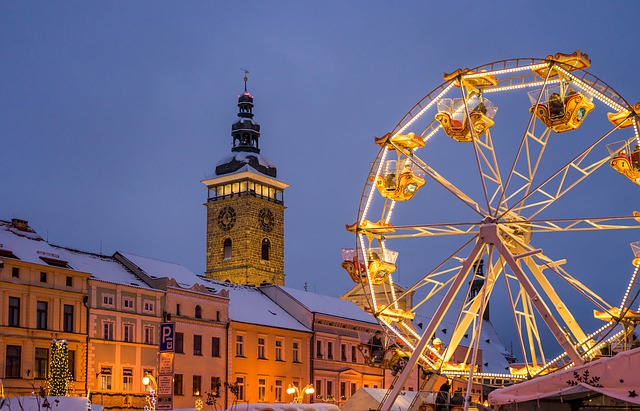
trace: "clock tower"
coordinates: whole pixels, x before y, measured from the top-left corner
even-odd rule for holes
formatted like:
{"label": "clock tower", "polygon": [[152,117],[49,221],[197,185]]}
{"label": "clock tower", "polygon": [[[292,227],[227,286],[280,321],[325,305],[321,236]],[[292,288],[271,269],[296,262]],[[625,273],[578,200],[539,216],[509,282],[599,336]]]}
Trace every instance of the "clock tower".
{"label": "clock tower", "polygon": [[207,225],[206,276],[212,279],[240,284],[249,284],[260,285],[263,281],[284,286],[284,190],[289,186],[277,179],[277,168],[261,154],[259,149],[260,125],[253,121],[254,98],[247,90],[247,77],[244,77],[244,93],[238,97],[238,119],[231,127],[232,145],[231,153],[219,161],[212,176],[201,182],[208,187],[207,208]]}

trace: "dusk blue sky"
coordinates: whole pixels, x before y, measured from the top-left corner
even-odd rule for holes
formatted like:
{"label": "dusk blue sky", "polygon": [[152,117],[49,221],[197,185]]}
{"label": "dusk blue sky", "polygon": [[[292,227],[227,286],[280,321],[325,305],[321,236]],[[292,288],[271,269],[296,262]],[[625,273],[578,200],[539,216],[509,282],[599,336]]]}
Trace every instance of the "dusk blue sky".
{"label": "dusk blue sky", "polygon": [[[278,178],[292,186],[285,191],[286,286],[337,296],[354,285],[340,265],[340,248],[354,246],[354,239],[343,226],[355,222],[364,182],[378,150],[372,139],[391,130],[416,102],[442,82],[442,73],[515,57],[539,57],[582,49],[593,61],[588,71],[603,79],[630,102],[639,101],[637,28],[640,3],[588,1],[577,2],[309,1],[46,1],[4,1],[0,3],[0,129],[2,144],[0,151],[0,219],[22,218],[54,244],[110,255],[117,250],[185,265],[197,274],[205,271],[206,188],[199,182],[213,173],[217,161],[231,151],[230,129],[237,116],[237,95],[243,91],[243,68],[250,70],[248,88],[255,98],[254,118],[261,126],[260,152],[278,166]],[[605,203],[600,215],[624,214],[638,204],[639,188],[619,177],[621,189]],[[593,248],[606,255],[619,254],[625,270],[631,271],[629,240],[620,245],[604,242]],[[566,203],[557,215],[573,217],[572,206]],[[433,265],[429,253],[410,257]],[[584,202],[599,192],[596,186],[583,196]],[[625,209],[608,209],[605,204],[623,204]],[[593,276],[601,277],[608,267],[601,267]],[[620,296],[626,280],[615,287]]]}

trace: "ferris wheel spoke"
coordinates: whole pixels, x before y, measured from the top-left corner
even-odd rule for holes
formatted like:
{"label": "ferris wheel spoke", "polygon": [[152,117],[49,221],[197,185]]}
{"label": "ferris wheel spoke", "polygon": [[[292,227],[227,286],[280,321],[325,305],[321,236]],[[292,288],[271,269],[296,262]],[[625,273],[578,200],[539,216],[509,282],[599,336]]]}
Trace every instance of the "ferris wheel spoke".
{"label": "ferris wheel spoke", "polygon": [[[426,296],[420,302],[414,303],[412,311],[415,311],[434,296],[438,294],[442,289],[450,285],[462,268],[462,263],[466,259],[461,256],[463,251],[468,248],[470,244],[477,240],[475,237],[468,240],[455,251],[442,261],[421,279],[412,286],[408,288],[400,296],[396,296],[398,301],[407,298],[413,298],[413,294],[419,289],[427,287],[429,289]],[[453,267],[449,266],[449,262],[453,262]]]}
{"label": "ferris wheel spoke", "polygon": [[[536,136],[535,131],[536,119],[533,111],[529,117],[528,123],[507,178],[495,215],[507,208],[508,201],[512,199],[514,195],[527,194],[532,184],[552,130],[548,128],[539,136]],[[536,99],[535,106],[539,104],[544,91],[549,83],[552,71],[548,69]],[[524,183],[509,196],[506,195],[508,189],[514,176],[519,178]],[[517,171],[522,168],[525,171]]]}
{"label": "ferris wheel spoke", "polygon": [[[595,147],[616,130],[615,126],[614,128],[597,140],[540,184],[514,203],[502,216],[512,211],[521,216],[524,210],[528,210],[527,214],[529,219],[534,217],[552,204],[558,199],[567,193],[600,167],[608,162],[608,156],[603,158],[596,157],[594,160],[590,155]],[[526,203],[531,200],[531,204]]]}
{"label": "ferris wheel spoke", "polygon": [[418,167],[424,171],[424,173],[430,177],[448,191],[456,198],[473,210],[479,215],[482,216],[486,215],[486,210],[449,180],[439,173],[432,167],[427,164],[417,156],[407,156],[407,158],[413,162]]}
{"label": "ferris wheel spoke", "polygon": [[488,130],[479,138],[474,138],[473,141],[478,160],[478,165],[483,183],[483,187],[489,208],[491,209],[491,204],[495,204],[497,200],[503,197],[504,189],[497,158],[494,148],[490,130]]}
{"label": "ferris wheel spoke", "polygon": [[622,229],[640,229],[640,222],[637,215],[630,216],[598,217],[569,219],[571,218],[561,219],[537,220],[532,220],[528,221],[531,233],[560,232],[585,231],[619,230]]}

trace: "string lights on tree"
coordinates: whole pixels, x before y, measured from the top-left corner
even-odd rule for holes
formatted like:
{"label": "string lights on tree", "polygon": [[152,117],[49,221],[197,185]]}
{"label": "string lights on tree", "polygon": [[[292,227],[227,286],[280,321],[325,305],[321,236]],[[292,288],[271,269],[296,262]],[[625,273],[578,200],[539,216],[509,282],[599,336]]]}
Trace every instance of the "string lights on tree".
{"label": "string lights on tree", "polygon": [[49,395],[56,396],[66,396],[68,391],[68,386],[70,379],[70,375],[68,355],[68,344],[67,340],[52,340],[51,347],[51,360],[49,370],[48,387]]}

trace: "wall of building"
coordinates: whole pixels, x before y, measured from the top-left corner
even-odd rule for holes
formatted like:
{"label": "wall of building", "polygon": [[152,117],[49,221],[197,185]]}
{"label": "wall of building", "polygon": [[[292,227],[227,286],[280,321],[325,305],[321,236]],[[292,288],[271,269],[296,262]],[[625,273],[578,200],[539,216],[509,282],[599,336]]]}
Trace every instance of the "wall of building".
{"label": "wall of building", "polygon": [[293,397],[285,392],[289,384],[294,384],[299,387],[303,387],[310,383],[311,360],[309,346],[311,338],[311,333],[230,321],[228,353],[229,362],[228,383],[241,383],[241,390],[239,395],[229,395],[229,406],[235,401],[242,402],[291,402]]}
{"label": "wall of building", "polygon": [[[15,395],[28,394],[37,388],[46,386],[46,380],[48,376],[48,362],[38,358],[45,354],[45,358],[50,357],[52,340],[67,340],[73,369],[72,374],[71,391],[79,395],[85,393],[86,370],[85,366],[86,338],[86,310],[83,303],[87,288],[88,274],[65,269],[3,258],[3,266],[0,270],[0,371],[5,390]],[[19,322],[15,324],[10,323],[10,297],[19,299]],[[71,322],[65,332],[65,305],[72,307]],[[11,358],[18,349],[17,365]],[[43,306],[38,307],[38,302],[46,302],[46,310],[42,310]],[[8,361],[16,365],[8,367]]]}

